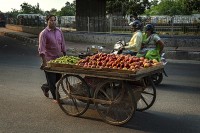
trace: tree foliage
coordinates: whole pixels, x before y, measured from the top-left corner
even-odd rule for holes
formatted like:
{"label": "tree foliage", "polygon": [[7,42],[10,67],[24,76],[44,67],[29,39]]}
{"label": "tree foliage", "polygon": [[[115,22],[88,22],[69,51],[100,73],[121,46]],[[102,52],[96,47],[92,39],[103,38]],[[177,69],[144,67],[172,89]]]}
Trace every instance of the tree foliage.
{"label": "tree foliage", "polygon": [[39,13],[43,13],[44,12],[40,9],[39,8],[39,4],[38,4],[34,6],[31,5],[25,2],[21,4],[21,6],[20,4],[21,8],[20,12],[26,14],[35,13],[35,14]]}
{"label": "tree foliage", "polygon": [[48,13],[56,15],[58,14],[57,11],[58,13],[57,9],[53,8],[48,12]]}
{"label": "tree foliage", "polygon": [[200,13],[200,1],[198,0],[150,0],[152,1],[148,0],[107,0],[107,2],[106,9],[108,14],[114,14],[119,15],[119,14],[124,16],[127,14],[132,14],[133,12],[137,12],[138,14],[155,15],[189,15],[193,13]]}
{"label": "tree foliage", "polygon": [[[107,14],[121,15],[123,16],[132,14],[136,11],[139,15],[143,14],[150,15],[189,15],[195,13],[200,13],[200,1],[198,0],[107,0],[106,6],[106,10]],[[39,4],[33,6],[25,2],[20,5],[22,9],[18,10],[14,9],[13,8],[11,12],[8,13],[12,15],[12,16],[16,16],[16,14],[22,13],[27,14],[32,13],[45,15],[48,13],[54,14],[60,16],[75,16],[76,8],[76,0],[74,0],[73,3],[66,2],[64,6],[59,10],[54,9],[53,7],[50,11],[44,11],[40,9]]]}
{"label": "tree foliage", "polygon": [[124,16],[128,14],[134,14],[132,13],[137,12],[139,14],[143,14],[146,9],[150,7],[150,2],[147,0],[114,0],[116,1],[111,0],[107,0],[106,6],[107,14],[115,14],[119,15],[119,14]]}
{"label": "tree foliage", "polygon": [[199,8],[200,10],[200,1],[198,0],[161,0],[159,4],[157,5],[153,5],[151,2],[151,7],[150,9],[145,11],[145,14],[150,15],[172,15],[170,16],[175,15],[189,15],[196,12],[196,13],[200,13]]}
{"label": "tree foliage", "polygon": [[53,14],[59,16],[74,16],[75,14],[76,8],[75,10],[76,6],[76,2],[75,1],[77,0],[74,0],[73,3],[66,2],[60,10],[58,10],[54,8],[52,8],[52,9],[48,11],[45,11],[41,9],[40,10],[39,3],[38,4],[34,6],[26,2],[25,2],[20,5],[21,9],[20,10],[12,9],[12,11],[8,12],[7,13],[14,17],[15,15],[15,18],[18,14],[22,13],[20,14],[43,14],[41,15]]}
{"label": "tree foliage", "polygon": [[187,1],[186,2],[186,7],[189,7],[187,9],[190,11],[192,11],[192,13],[200,13],[200,1],[198,0],[189,0]]}
{"label": "tree foliage", "polygon": [[7,13],[8,15],[8,17],[16,17],[20,12],[18,10],[14,9],[11,9],[13,10]]}
{"label": "tree foliage", "polygon": [[76,7],[76,2],[74,1],[73,3],[67,2],[66,2],[64,7],[60,9],[62,10],[60,11],[59,12],[58,14],[61,16],[75,16],[75,13],[76,9],[75,11]]}

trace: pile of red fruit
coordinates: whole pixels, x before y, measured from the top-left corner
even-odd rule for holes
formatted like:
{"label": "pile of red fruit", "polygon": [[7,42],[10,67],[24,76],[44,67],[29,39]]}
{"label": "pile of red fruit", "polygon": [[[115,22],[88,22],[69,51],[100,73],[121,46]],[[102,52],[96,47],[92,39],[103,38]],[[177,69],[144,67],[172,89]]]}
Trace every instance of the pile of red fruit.
{"label": "pile of red fruit", "polygon": [[146,59],[143,57],[139,57],[128,55],[121,55],[101,53],[99,53],[92,56],[88,56],[84,59],[79,60],[77,64],[78,65],[87,68],[108,68],[117,69],[126,70],[137,71],[137,70],[142,68],[146,68],[160,64],[161,63],[156,60],[150,60]]}

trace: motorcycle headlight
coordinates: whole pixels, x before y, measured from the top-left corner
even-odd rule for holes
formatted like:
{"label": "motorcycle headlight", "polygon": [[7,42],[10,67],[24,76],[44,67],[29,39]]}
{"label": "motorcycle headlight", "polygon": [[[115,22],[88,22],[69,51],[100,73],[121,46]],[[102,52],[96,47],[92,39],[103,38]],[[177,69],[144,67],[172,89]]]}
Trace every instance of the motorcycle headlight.
{"label": "motorcycle headlight", "polygon": [[122,45],[118,43],[117,42],[114,46],[114,49],[119,49]]}

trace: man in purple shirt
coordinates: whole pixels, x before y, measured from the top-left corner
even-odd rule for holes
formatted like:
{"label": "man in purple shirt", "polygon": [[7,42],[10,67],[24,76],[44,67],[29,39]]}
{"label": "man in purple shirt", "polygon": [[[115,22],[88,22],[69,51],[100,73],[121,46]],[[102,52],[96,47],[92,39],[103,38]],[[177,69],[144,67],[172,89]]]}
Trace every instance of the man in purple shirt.
{"label": "man in purple shirt", "polygon": [[[39,54],[42,60],[41,69],[42,69],[46,66],[48,61],[53,60],[59,57],[66,55],[66,49],[64,37],[62,31],[58,28],[56,26],[56,16],[54,15],[48,15],[46,18],[47,23],[47,27],[39,34],[39,46],[38,48]],[[56,89],[56,85],[57,81],[61,78],[61,74],[44,71],[46,76],[47,82],[46,88],[44,84],[42,87],[41,87],[46,97],[49,97],[49,95],[48,91],[50,90],[51,93],[53,98],[53,102],[57,102],[56,99],[56,95],[55,91]]]}

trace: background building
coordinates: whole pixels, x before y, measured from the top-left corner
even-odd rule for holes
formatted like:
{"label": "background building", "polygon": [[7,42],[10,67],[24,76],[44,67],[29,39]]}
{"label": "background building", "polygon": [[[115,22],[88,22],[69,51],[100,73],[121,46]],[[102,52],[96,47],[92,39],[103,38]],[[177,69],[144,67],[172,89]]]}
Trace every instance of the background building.
{"label": "background building", "polygon": [[79,31],[88,31],[89,28],[89,31],[100,32],[106,31],[106,20],[105,22],[106,14],[106,0],[76,0],[76,30]]}

